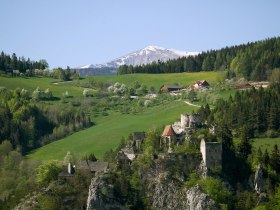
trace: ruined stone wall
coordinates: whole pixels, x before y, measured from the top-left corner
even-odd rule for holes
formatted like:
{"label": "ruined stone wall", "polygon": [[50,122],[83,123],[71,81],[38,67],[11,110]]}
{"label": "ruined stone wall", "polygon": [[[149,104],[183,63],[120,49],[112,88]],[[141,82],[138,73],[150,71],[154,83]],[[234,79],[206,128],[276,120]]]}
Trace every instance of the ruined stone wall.
{"label": "ruined stone wall", "polygon": [[222,144],[217,142],[206,142],[203,140],[201,140],[200,148],[200,152],[201,151],[204,163],[208,169],[221,168],[222,166]]}
{"label": "ruined stone wall", "polygon": [[181,128],[189,127],[189,115],[185,114],[181,114]]}

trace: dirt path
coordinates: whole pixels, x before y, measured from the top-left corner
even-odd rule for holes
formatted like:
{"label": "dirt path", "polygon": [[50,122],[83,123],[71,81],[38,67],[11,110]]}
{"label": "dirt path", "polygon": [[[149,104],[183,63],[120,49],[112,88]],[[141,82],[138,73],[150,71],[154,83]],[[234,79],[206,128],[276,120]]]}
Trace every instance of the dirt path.
{"label": "dirt path", "polygon": [[57,85],[65,83],[71,83],[73,81],[63,81],[59,82],[55,82],[51,84]]}
{"label": "dirt path", "polygon": [[184,101],[185,103],[191,106],[199,107],[201,106],[197,105],[191,103],[187,101]]}

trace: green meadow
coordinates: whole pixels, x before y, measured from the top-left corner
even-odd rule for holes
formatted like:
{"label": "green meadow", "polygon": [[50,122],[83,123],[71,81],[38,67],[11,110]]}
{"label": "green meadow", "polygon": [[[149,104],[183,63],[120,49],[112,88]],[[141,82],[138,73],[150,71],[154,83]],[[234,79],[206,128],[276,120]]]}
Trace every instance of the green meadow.
{"label": "green meadow", "polygon": [[272,151],[275,144],[277,144],[279,149],[280,149],[280,138],[259,138],[257,139],[253,139],[253,145],[254,149],[258,150],[259,146],[263,152],[266,148],[268,150],[268,152]]}
{"label": "green meadow", "polygon": [[[119,143],[122,137],[127,137],[131,132],[138,131],[146,131],[152,127],[156,127],[160,128],[179,119],[181,113],[190,113],[198,107],[190,106],[181,101],[172,101],[157,106],[144,109],[144,111],[136,114],[122,114],[118,112],[110,111],[108,116],[98,116],[92,119],[95,125],[87,129],[80,131],[60,140],[51,143],[40,148],[28,155],[28,158],[39,160],[52,160],[50,159],[62,160],[68,151],[72,152],[78,157],[93,152],[98,158],[102,158],[105,152],[112,148],[115,148]],[[123,83],[127,85],[131,85],[136,81],[149,87],[153,86],[158,90],[162,84],[177,84],[186,87],[198,80],[207,80],[211,86],[214,86],[219,75],[219,72],[199,72],[195,73],[154,74],[139,74],[121,75],[107,76],[89,77],[83,78],[79,81],[81,85],[85,84],[92,80],[106,82],[112,84],[116,82]],[[60,98],[66,90],[75,99],[81,100],[82,94],[84,88],[76,86],[73,82],[59,83],[59,80],[51,78],[42,78],[38,77],[26,78],[16,78],[0,77],[0,86],[5,87],[9,89],[22,88],[32,91],[38,87],[44,90],[48,88],[52,91],[54,96]],[[220,95],[229,95],[227,90]],[[60,103],[58,101],[53,104]]]}
{"label": "green meadow", "polygon": [[219,76],[220,72],[216,72],[212,71],[210,72],[204,72],[186,73],[182,73],[160,74],[131,74],[121,75],[107,76],[89,77],[82,81],[80,82],[85,82],[89,79],[94,79],[98,81],[101,81],[111,83],[119,82],[128,85],[130,85],[137,81],[141,84],[143,84],[149,87],[153,86],[154,87],[159,89],[162,85],[167,84],[175,84],[175,83],[184,87],[186,87],[198,80],[207,80],[212,86],[217,80],[218,75]]}
{"label": "green meadow", "polygon": [[14,89],[18,88],[22,89],[23,88],[28,90],[32,92],[33,91],[38,87],[42,90],[44,90],[48,88],[52,91],[54,96],[57,97],[61,97],[63,92],[68,91],[69,95],[73,96],[82,95],[83,89],[83,88],[72,85],[72,82],[61,83],[57,83],[59,82],[59,80],[51,78],[35,77],[28,77],[24,78],[20,77],[0,77],[0,87],[5,87],[9,89]]}
{"label": "green meadow", "polygon": [[146,109],[144,112],[136,115],[130,114],[110,113],[109,116],[100,117],[95,119],[96,125],[55,142],[42,147],[28,155],[29,158],[39,160],[50,160],[54,159],[58,160],[62,160],[65,155],[69,151],[79,157],[84,154],[93,152],[98,158],[102,158],[104,153],[110,149],[116,147],[119,143],[123,135],[126,138],[132,131],[146,131],[152,128],[160,128],[169,123],[172,123],[180,118],[180,113],[189,113],[196,109],[196,107],[190,106],[180,101],[174,101],[167,104]]}

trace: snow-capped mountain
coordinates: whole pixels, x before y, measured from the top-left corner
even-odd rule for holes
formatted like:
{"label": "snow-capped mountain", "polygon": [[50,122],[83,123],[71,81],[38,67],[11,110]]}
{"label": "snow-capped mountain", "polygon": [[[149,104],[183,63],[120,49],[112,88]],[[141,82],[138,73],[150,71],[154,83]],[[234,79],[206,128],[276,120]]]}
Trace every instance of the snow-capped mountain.
{"label": "snow-capped mountain", "polygon": [[[98,64],[94,65],[92,64],[84,66],[81,66],[77,68],[80,72],[82,75],[86,75],[82,73],[87,69],[88,70],[98,69],[99,71],[102,69],[111,71],[112,74],[117,73],[117,68],[121,65],[133,65],[133,66],[152,63],[154,61],[158,62],[157,61],[159,60],[163,62],[164,62],[170,59],[175,59],[181,57],[183,57],[194,56],[198,54],[198,52],[186,52],[173,49],[167,49],[162,47],[154,46],[148,46],[143,49],[133,52],[108,62],[104,64]],[[108,75],[109,71],[105,74]]]}

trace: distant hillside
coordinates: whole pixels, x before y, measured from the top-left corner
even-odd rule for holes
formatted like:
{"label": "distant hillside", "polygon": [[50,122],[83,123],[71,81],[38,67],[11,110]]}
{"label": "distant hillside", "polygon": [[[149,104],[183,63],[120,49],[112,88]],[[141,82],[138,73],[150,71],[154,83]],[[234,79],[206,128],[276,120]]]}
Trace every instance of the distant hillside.
{"label": "distant hillside", "polygon": [[244,77],[250,80],[267,80],[270,74],[272,69],[280,67],[280,37],[277,37],[241,45],[223,48],[219,50],[212,50],[196,55],[197,56],[184,57],[164,62],[153,63],[145,65],[133,66],[121,65],[118,70],[118,74],[147,73],[167,73],[190,72],[221,70],[226,70],[228,79],[229,78],[236,76]]}

